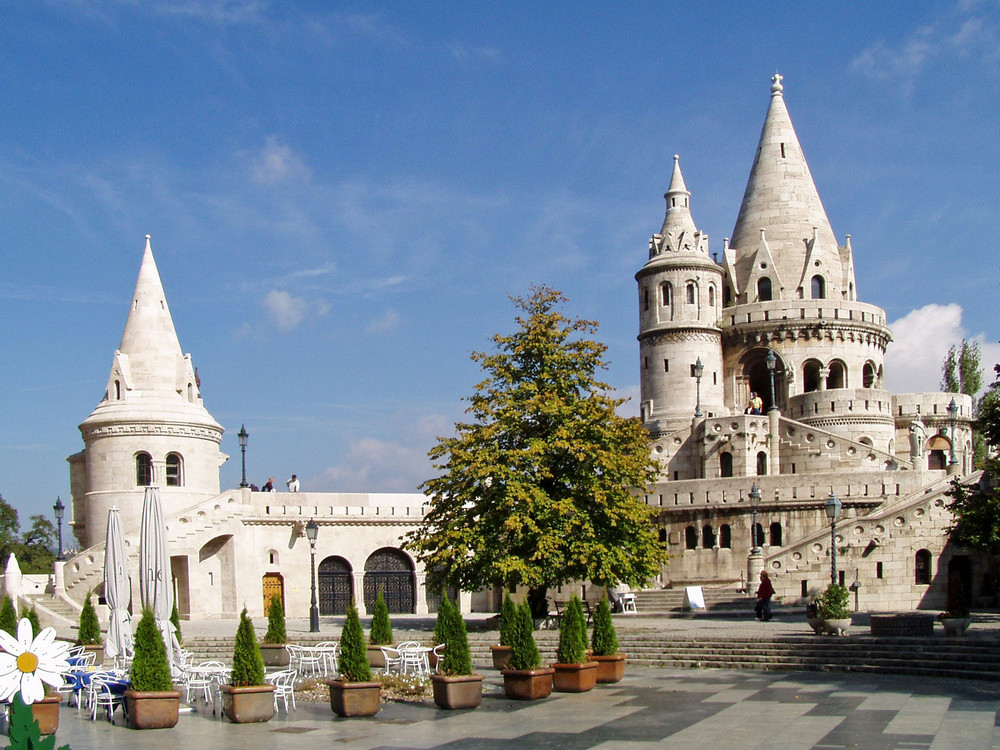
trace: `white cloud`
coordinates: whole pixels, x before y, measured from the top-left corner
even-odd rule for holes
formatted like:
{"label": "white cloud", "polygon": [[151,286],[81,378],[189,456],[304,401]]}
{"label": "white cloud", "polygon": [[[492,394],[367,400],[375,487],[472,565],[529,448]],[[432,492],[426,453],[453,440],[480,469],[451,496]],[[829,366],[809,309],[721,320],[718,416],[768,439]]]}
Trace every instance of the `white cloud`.
{"label": "white cloud", "polygon": [[367,328],[367,333],[372,334],[379,334],[389,332],[397,328],[401,320],[399,314],[391,309],[370,322]]}
{"label": "white cloud", "polygon": [[312,174],[303,161],[289,146],[279,143],[277,137],[273,135],[268,137],[264,146],[253,161],[252,168],[252,174],[254,181],[263,184],[274,184],[279,182],[308,180]]}
{"label": "white cloud", "polygon": [[286,291],[270,290],[264,298],[264,305],[275,325],[281,330],[292,330],[300,324],[308,311],[309,305],[307,301],[300,297],[294,297]]}
{"label": "white cloud", "polygon": [[1000,361],[1000,344],[987,340],[984,333],[969,335],[962,324],[962,307],[956,303],[945,305],[932,304],[913,310],[898,320],[888,323],[894,337],[885,356],[885,382],[888,389],[896,393],[935,391],[940,390],[941,366],[950,346],[959,344],[963,338],[980,344],[984,386],[993,381],[993,365]]}
{"label": "white cloud", "polygon": [[500,55],[499,50],[493,47],[474,46],[470,46],[458,43],[449,44],[448,50],[455,60],[463,65],[475,61],[482,61],[490,63],[496,63],[500,61]]}

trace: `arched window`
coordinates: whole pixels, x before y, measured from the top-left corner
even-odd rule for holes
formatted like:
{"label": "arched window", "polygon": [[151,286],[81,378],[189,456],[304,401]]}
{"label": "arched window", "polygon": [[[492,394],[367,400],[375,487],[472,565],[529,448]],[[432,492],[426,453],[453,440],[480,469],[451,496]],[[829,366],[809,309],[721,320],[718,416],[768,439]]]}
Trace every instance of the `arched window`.
{"label": "arched window", "polygon": [[721,453],[719,457],[720,465],[720,477],[733,477],[733,456],[731,452],[726,451]]}
{"label": "arched window", "polygon": [[835,360],[830,362],[826,386],[828,390],[847,388],[847,372],[846,367],[843,362]]}
{"label": "arched window", "polygon": [[770,524],[769,533],[769,544],[774,547],[778,547],[782,546],[782,528],[780,522],[774,522]]}
{"label": "arched window", "polygon": [[720,548],[727,549],[731,549],[731,527],[727,524],[721,524],[719,531],[719,544]]}
{"label": "arched window", "polygon": [[697,529],[693,526],[688,526],[685,531],[685,547],[689,550],[697,549],[698,539]]}
{"label": "arched window", "polygon": [[773,299],[772,294],[772,283],[769,277],[761,277],[758,281],[757,287],[758,293],[758,301],[770,301]]}
{"label": "arched window", "polygon": [[166,475],[165,482],[167,486],[182,486],[182,460],[180,455],[176,453],[169,453],[166,458]]}
{"label": "arched window", "polygon": [[756,463],[756,472],[758,476],[763,476],[767,474],[767,453],[763,451],[757,452]]}
{"label": "arched window", "polygon": [[695,282],[688,282],[686,285],[686,299],[688,304],[697,304],[697,288]]}
{"label": "arched window", "polygon": [[648,312],[650,303],[649,296],[649,289],[643,289],[643,310]]}
{"label": "arched window", "polygon": [[914,579],[916,585],[929,585],[931,582],[931,553],[926,549],[922,549],[915,552],[914,567]]}
{"label": "arched window", "polygon": [[152,457],[147,453],[142,452],[135,455],[136,477],[136,482],[137,486],[151,486],[153,475],[152,468]]}
{"label": "arched window", "polygon": [[758,523],[753,526],[752,541],[752,546],[756,548],[763,544],[764,537],[762,525]]}
{"label": "arched window", "polygon": [[812,276],[811,285],[811,295],[813,299],[824,299],[826,296],[825,283],[825,279],[819,275]]}
{"label": "arched window", "polygon": [[661,302],[662,306],[670,306],[672,302],[672,286],[670,282],[666,282],[661,285]]}
{"label": "arched window", "polygon": [[714,307],[716,303],[715,298],[715,290],[714,285],[709,285],[708,289],[709,301],[709,306]]}
{"label": "arched window", "polygon": [[711,525],[704,525],[702,532],[702,546],[707,549],[710,549],[714,547],[716,542],[716,535]]}
{"label": "arched window", "polygon": [[876,387],[876,371],[873,363],[869,362],[866,362],[863,367],[863,388],[872,388]]}
{"label": "arched window", "polygon": [[121,397],[121,385],[119,380],[115,380],[114,384],[115,386],[115,399],[120,401]]}
{"label": "arched window", "polygon": [[803,392],[811,392],[819,390],[821,362],[815,359],[811,359],[803,362]]}

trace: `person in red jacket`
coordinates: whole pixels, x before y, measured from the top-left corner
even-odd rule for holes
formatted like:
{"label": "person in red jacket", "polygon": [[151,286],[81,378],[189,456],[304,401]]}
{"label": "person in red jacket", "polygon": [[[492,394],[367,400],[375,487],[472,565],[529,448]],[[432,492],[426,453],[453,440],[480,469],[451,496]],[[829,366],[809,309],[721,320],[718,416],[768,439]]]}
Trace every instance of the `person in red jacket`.
{"label": "person in red jacket", "polygon": [[757,619],[767,621],[771,619],[770,601],[775,592],[772,584],[766,571],[760,571],[760,584],[756,592],[757,602],[755,606],[755,612]]}

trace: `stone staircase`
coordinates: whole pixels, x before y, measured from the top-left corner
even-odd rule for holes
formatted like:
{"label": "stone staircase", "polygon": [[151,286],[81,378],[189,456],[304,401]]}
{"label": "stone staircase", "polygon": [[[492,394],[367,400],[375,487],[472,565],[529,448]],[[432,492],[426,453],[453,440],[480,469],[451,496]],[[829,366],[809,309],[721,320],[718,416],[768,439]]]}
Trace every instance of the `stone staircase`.
{"label": "stone staircase", "polygon": [[[673,588],[640,590],[635,592],[637,615],[641,617],[648,616],[691,616],[691,610],[684,608],[685,591],[683,587]],[[733,582],[725,588],[715,588],[701,587],[707,610],[715,613],[728,611],[746,613],[752,609],[752,601],[744,594],[737,591],[738,582]]]}

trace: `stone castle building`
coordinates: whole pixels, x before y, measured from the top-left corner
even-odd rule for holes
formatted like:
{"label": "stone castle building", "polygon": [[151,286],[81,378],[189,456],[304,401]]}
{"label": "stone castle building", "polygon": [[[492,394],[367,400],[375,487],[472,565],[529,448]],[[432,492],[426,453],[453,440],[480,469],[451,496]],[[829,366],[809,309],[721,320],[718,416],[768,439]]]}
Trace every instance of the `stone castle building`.
{"label": "stone castle building", "polygon": [[[663,472],[657,485],[640,490],[654,510],[671,558],[657,584],[699,584],[733,588],[766,566],[784,601],[803,600],[819,592],[830,579],[830,524],[823,506],[832,492],[843,504],[835,529],[839,577],[857,591],[861,608],[890,609],[944,606],[951,571],[976,595],[987,572],[978,561],[948,547],[943,531],[950,521],[944,496],[951,474],[971,473],[970,398],[956,393],[891,394],[883,388],[883,359],[891,338],[882,309],[859,301],[850,236],[839,244],[825,213],[786,108],[780,76],[774,76],[770,104],[731,242],[725,239],[719,260],[711,257],[708,237],[696,227],[689,190],[675,156],[662,227],[650,240],[648,260],[638,273],[641,417]],[[312,519],[320,526],[315,551],[321,615],[340,614],[353,598],[369,612],[378,589],[386,591],[391,611],[425,613],[436,609],[436,598],[425,589],[425,570],[400,546],[404,534],[417,526],[426,510],[423,494],[263,493],[244,487],[220,490],[222,428],[204,408],[192,358],[181,350],[148,238],[120,346],[113,354],[104,397],[80,426],[84,447],[70,462],[73,529],[84,551],[56,567],[56,591],[78,608],[86,593],[103,585],[103,544],[109,508],[119,508],[136,583],[140,515],[145,487],[158,486],[163,502],[178,610],[183,618],[235,617],[245,604],[253,616],[262,616],[269,596],[281,595],[290,618],[308,616],[311,552],[303,527]],[[496,592],[461,593],[464,610],[495,610]],[[762,414],[745,413],[753,392],[761,395]],[[755,488],[761,498],[755,516],[750,494]]]}

